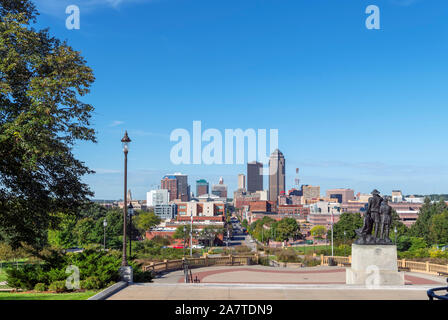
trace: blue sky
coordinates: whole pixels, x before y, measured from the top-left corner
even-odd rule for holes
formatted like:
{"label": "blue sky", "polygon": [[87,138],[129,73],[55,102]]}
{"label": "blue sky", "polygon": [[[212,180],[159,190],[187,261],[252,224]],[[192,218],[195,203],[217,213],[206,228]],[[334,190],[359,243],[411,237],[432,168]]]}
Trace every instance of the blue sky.
{"label": "blue sky", "polygon": [[[75,150],[76,156],[98,173],[85,178],[95,192],[97,200],[122,198],[123,158],[120,141],[126,128],[133,142],[129,156],[129,185],[135,198],[144,199],[147,191],[159,184],[164,173],[185,172],[194,191],[196,178],[204,178],[215,184],[222,175],[231,192],[237,187],[237,174],[246,172],[245,165],[172,165],[169,152],[175,143],[169,140],[170,133],[178,127],[192,131],[192,121],[201,120],[203,128],[230,129],[279,129],[279,147],[286,157],[287,188],[293,187],[296,166],[300,168],[301,183],[321,186],[321,192],[328,188],[349,187],[361,192],[369,192],[375,187],[385,194],[399,188],[405,193],[448,193],[447,103],[448,99],[448,2],[444,0],[202,0],[57,0],[35,0],[40,11],[39,23],[80,51],[94,71],[97,80],[85,100],[95,106],[93,124],[98,133],[98,144],[79,143]],[[77,4],[81,11],[81,30],[65,29],[65,6]],[[372,3],[381,9],[381,30],[367,30],[365,9]]]}

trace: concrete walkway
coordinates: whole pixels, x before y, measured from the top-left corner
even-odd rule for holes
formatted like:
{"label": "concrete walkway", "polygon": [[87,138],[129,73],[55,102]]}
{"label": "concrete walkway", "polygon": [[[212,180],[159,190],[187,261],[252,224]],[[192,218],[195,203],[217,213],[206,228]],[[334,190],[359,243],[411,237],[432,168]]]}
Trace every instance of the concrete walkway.
{"label": "concrete walkway", "polygon": [[278,300],[290,299],[297,300],[303,299],[310,300],[375,300],[402,299],[406,300],[427,299],[426,291],[431,288],[446,285],[446,278],[415,273],[405,273],[406,285],[400,286],[375,288],[371,289],[364,286],[350,286],[345,284],[345,268],[320,266],[307,268],[293,268],[257,266],[215,267],[192,269],[193,278],[198,278],[202,282],[195,284],[185,284],[183,271],[170,272],[155,279],[153,283],[131,285],[109,298],[113,300],[174,300],[178,299],[185,300]]}
{"label": "concrete walkway", "polygon": [[107,300],[398,300],[427,300],[426,291],[433,286],[420,286],[390,287],[386,289],[368,289],[364,287],[349,287],[345,285],[285,285],[230,284],[182,284],[134,284],[112,296]]}

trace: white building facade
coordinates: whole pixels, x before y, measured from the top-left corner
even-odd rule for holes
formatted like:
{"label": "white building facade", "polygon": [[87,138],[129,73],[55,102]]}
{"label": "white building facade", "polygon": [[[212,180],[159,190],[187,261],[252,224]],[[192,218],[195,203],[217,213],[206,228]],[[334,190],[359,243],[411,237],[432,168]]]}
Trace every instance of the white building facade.
{"label": "white building facade", "polygon": [[147,207],[154,207],[158,205],[165,205],[169,203],[169,190],[165,189],[159,189],[157,190],[152,190],[148,192],[147,193]]}

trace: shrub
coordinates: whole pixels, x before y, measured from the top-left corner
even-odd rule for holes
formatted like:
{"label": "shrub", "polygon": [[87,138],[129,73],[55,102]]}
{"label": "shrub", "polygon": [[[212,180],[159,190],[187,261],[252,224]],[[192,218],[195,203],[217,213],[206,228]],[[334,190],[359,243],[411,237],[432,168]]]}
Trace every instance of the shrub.
{"label": "shrub", "polygon": [[7,279],[8,285],[14,288],[19,288],[27,290],[32,290],[37,283],[47,283],[48,278],[43,267],[39,265],[25,265],[18,268],[12,268],[6,269]]}
{"label": "shrub", "polygon": [[430,250],[429,248],[429,256],[432,258],[448,258],[448,251],[443,251],[439,249],[435,248],[431,248]]}
{"label": "shrub", "polygon": [[133,277],[134,282],[142,282],[140,283],[147,282],[151,282],[153,278],[153,275],[151,271],[143,271],[142,267],[144,263],[138,263],[134,261],[132,261],[128,264],[133,268]]}
{"label": "shrub", "polygon": [[67,289],[65,285],[65,281],[53,281],[49,286],[49,290],[52,291],[59,293],[67,291]]}
{"label": "shrub", "polygon": [[67,267],[71,265],[78,266],[80,273],[80,279],[84,280],[90,277],[96,277],[100,283],[100,287],[105,287],[108,283],[120,280],[119,269],[121,262],[121,256],[120,252],[116,251],[105,252],[96,248],[87,249],[80,253],[71,253],[63,254],[54,250],[50,250],[44,254],[45,262],[39,265],[25,265],[20,267],[6,270],[8,283],[11,287],[32,290],[39,283],[43,283],[47,286],[58,281],[65,281],[68,276],[65,272]]}
{"label": "shrub", "polygon": [[260,265],[266,266],[270,266],[270,262],[269,258],[265,257],[260,257],[258,261]]}
{"label": "shrub", "polygon": [[282,250],[277,256],[277,259],[282,262],[300,262],[300,259],[295,250],[287,249],[286,250]]}
{"label": "shrub", "polygon": [[46,284],[42,283],[37,283],[34,288],[34,292],[35,291],[41,292],[46,291],[47,287]]}
{"label": "shrub", "polygon": [[251,252],[251,249],[248,247],[244,245],[239,245],[235,247],[235,249],[236,253],[241,254],[246,254]]}
{"label": "shrub", "polygon": [[307,267],[312,267],[321,265],[321,261],[317,259],[309,258],[311,257],[307,257],[303,260],[303,264]]}
{"label": "shrub", "polygon": [[166,246],[170,245],[172,241],[171,242],[170,238],[164,237],[157,235],[152,240],[154,243],[162,246]]}
{"label": "shrub", "polygon": [[102,284],[98,277],[92,276],[84,280],[82,280],[80,284],[82,289],[91,290],[96,289],[100,289],[102,288]]}
{"label": "shrub", "polygon": [[134,274],[133,277],[134,282],[143,283],[148,282],[152,282],[153,276],[151,271],[141,271],[141,268],[134,270]]}

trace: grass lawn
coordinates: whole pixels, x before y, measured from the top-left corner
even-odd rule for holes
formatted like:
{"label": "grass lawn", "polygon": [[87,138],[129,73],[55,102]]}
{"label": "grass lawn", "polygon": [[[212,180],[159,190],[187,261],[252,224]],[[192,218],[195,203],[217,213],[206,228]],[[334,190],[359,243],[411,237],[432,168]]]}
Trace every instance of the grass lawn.
{"label": "grass lawn", "polygon": [[0,292],[0,300],[85,300],[94,295],[99,291],[84,291],[86,292],[64,293],[19,293],[21,292],[15,293],[10,293]]}
{"label": "grass lawn", "polygon": [[313,252],[313,247],[317,252],[317,250],[326,249],[331,249],[331,245],[318,245],[312,246],[314,245],[310,245],[306,246],[296,246],[292,247],[293,249],[304,252],[302,251],[306,250],[306,252]]}

